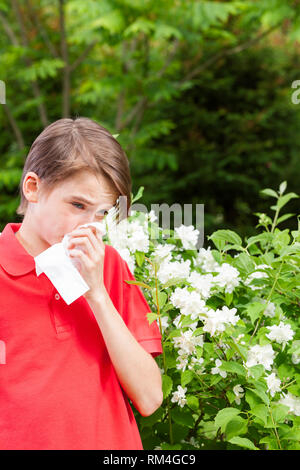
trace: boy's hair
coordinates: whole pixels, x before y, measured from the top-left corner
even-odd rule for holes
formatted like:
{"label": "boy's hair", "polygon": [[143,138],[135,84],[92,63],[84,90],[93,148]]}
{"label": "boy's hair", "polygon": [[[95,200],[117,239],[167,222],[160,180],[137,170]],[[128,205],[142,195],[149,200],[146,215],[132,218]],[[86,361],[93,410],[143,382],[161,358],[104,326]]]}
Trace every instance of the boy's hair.
{"label": "boy's hair", "polygon": [[19,186],[21,200],[16,212],[20,215],[25,215],[28,206],[28,202],[23,193],[23,182],[27,172],[32,171],[42,180],[43,184],[42,192],[48,193],[57,185],[79,171],[87,170],[106,178],[116,196],[126,196],[127,206],[127,218],[131,204],[131,195],[132,185],[128,159],[121,146],[108,130],[90,118],[78,117],[74,119],[68,118],[60,119],[47,126],[35,140],[30,149],[24,165],[22,176]]}

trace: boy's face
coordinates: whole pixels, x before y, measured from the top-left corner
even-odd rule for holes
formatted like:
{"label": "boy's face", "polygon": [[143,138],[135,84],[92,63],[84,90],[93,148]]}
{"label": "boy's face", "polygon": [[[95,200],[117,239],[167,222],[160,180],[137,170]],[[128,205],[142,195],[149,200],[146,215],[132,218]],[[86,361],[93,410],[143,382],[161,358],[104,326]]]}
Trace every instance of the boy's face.
{"label": "boy's face", "polygon": [[28,172],[25,178],[23,186],[23,190],[29,204],[23,223],[26,221],[26,225],[47,245],[52,245],[56,243],[61,242],[65,234],[71,232],[81,225],[91,222],[102,221],[106,212],[115,204],[118,194],[114,193],[110,184],[100,175],[95,175],[88,171],[81,171],[68,179],[60,183],[46,195],[38,189],[42,187],[42,182],[36,174],[32,172]]}

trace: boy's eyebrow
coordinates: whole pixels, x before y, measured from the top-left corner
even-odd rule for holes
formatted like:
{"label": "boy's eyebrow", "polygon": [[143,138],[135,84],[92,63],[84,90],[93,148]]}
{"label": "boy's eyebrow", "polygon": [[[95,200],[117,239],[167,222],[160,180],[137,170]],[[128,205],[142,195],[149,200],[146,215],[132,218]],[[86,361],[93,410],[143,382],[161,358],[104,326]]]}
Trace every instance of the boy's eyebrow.
{"label": "boy's eyebrow", "polygon": [[[82,202],[88,205],[95,205],[95,203],[94,202],[89,200],[82,196],[78,196],[74,195],[75,196],[70,196],[70,199],[74,199],[78,201]],[[102,210],[108,210],[114,206],[115,205],[109,205],[111,206],[107,206]]]}

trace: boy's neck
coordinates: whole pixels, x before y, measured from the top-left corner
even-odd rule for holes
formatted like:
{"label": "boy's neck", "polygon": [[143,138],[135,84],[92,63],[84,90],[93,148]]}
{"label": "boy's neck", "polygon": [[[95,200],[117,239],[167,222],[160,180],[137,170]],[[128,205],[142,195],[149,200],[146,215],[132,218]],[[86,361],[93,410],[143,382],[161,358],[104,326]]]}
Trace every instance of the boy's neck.
{"label": "boy's neck", "polygon": [[24,220],[19,230],[14,234],[19,242],[28,253],[30,255],[34,257],[38,255],[43,251],[51,246],[45,246],[45,243],[35,234],[33,230],[28,227]]}

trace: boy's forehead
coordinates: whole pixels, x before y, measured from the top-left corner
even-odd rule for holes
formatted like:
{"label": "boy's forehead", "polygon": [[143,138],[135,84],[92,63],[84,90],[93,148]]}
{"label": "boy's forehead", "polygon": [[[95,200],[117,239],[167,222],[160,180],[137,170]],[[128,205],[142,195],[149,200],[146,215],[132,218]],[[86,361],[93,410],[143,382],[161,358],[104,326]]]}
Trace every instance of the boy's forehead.
{"label": "boy's forehead", "polygon": [[72,178],[65,181],[63,187],[60,188],[62,193],[66,196],[71,197],[85,199],[85,202],[91,205],[95,205],[100,204],[103,202],[114,204],[118,196],[114,188],[103,178],[97,176],[91,175],[82,175],[82,177],[72,179]]}

